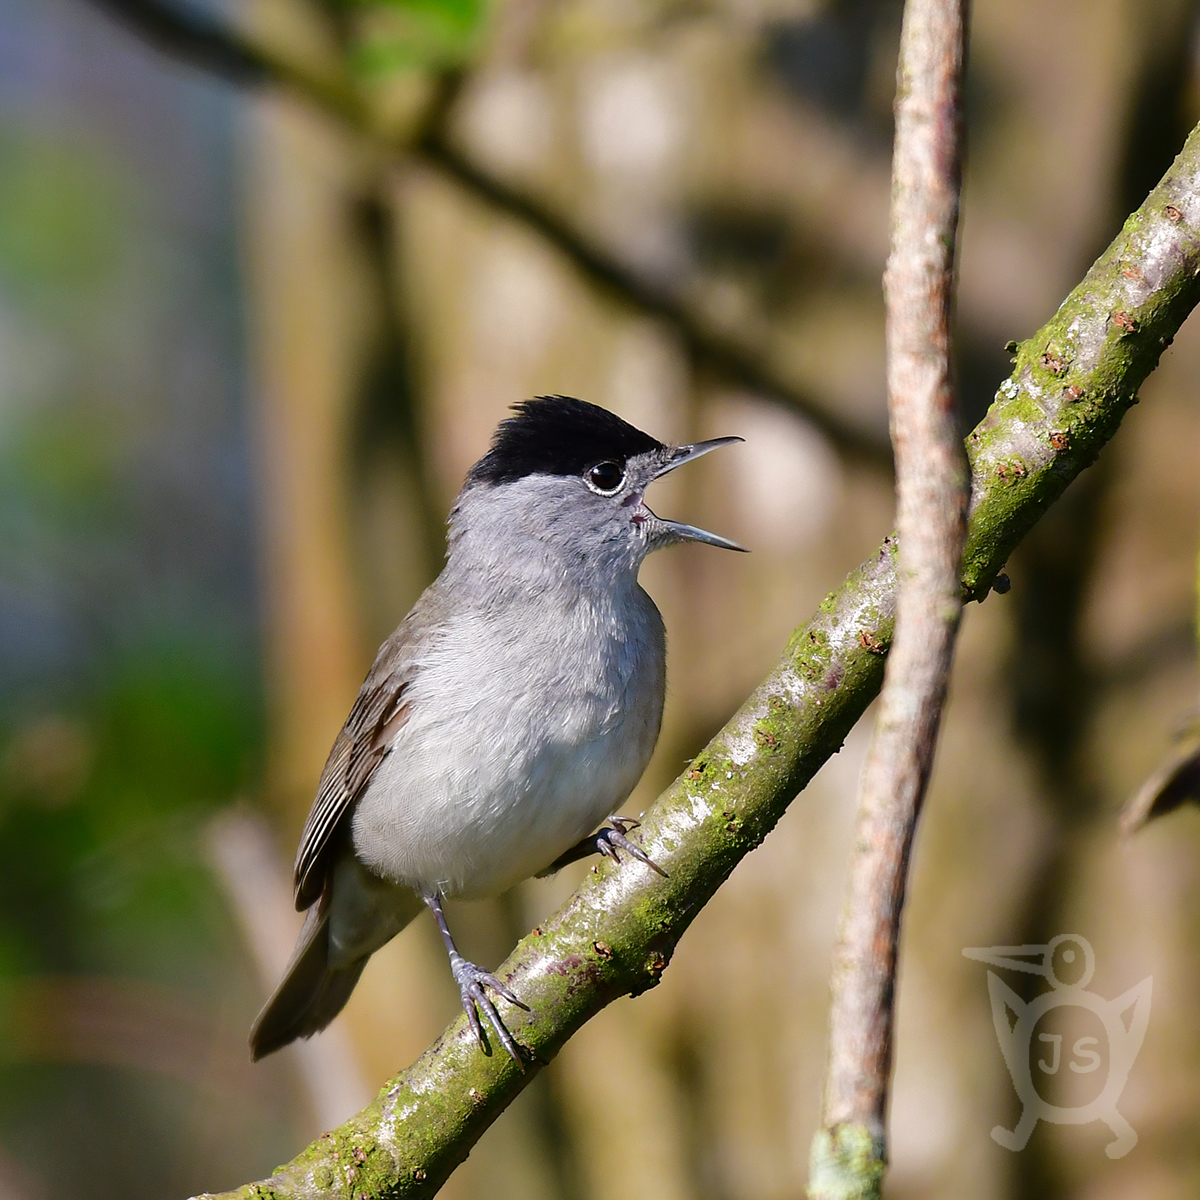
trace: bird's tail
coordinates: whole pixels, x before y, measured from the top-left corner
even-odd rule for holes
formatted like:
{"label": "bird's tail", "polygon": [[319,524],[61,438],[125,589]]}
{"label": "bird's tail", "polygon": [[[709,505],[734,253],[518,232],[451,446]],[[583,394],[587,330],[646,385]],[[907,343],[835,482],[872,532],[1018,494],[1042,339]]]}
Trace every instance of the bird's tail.
{"label": "bird's tail", "polygon": [[307,1038],[325,1028],[345,1006],[369,958],[367,954],[343,967],[333,968],[329,965],[329,926],[330,888],[309,910],[295,949],[282,980],[254,1022],[249,1039],[252,1059],[256,1061],[300,1038]]}

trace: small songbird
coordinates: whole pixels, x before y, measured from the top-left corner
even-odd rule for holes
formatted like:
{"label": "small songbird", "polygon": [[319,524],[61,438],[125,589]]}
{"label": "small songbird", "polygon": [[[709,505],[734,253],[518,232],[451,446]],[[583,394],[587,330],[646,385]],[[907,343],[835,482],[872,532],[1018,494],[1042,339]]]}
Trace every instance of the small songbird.
{"label": "small songbird", "polygon": [[739,437],[726,437],[684,446],[667,446],[602,408],[570,397],[548,396],[521,403],[497,429],[488,453],[472,467],[449,515],[448,562],[380,650],[326,762],[294,863],[295,903],[308,913],[285,976],[252,1027],[250,1045],[254,1060],[326,1027],[345,1005],[369,958],[427,906],[438,924],[472,1029],[486,1051],[479,1007],[510,1056],[521,1063],[520,1051],[484,988],[524,1008],[503,982],[460,956],[445,920],[442,899],[495,897],[525,878],[548,873],[589,854],[626,855],[659,870],[626,835],[637,822],[611,815],[630,794],[650,759],[660,729],[665,687],[665,636],[661,615],[638,581],[639,565],[652,550],[690,540],[739,551],[743,547],[706,531],[657,517],[645,504],[645,490],[655,479]]}

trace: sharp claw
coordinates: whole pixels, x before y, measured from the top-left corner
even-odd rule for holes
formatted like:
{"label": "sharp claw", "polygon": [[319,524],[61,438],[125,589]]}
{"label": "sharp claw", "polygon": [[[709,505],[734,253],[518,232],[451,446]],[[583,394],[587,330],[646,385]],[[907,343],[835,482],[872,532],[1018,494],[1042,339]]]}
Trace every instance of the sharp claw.
{"label": "sharp claw", "polygon": [[480,988],[477,997],[478,1002],[504,1048],[518,1065],[524,1068],[524,1062],[517,1045],[504,1025],[492,1002]]}
{"label": "sharp claw", "polygon": [[469,1024],[476,1039],[483,1050],[487,1052],[487,1045],[477,1011],[474,995],[468,990],[463,990],[462,995],[462,1003],[468,1019]]}
{"label": "sharp claw", "polygon": [[[620,829],[602,831],[600,845],[603,852],[612,853],[615,858],[615,847],[619,847],[638,861],[654,870],[662,877],[667,878],[669,874],[657,864],[639,847],[628,840]],[[607,852],[602,848],[608,847]]]}
{"label": "sharp claw", "polygon": [[484,1053],[491,1053],[479,1015],[480,1009],[506,1051],[523,1069],[524,1061],[518,1046],[507,1029],[493,1003],[484,990],[485,986],[490,987],[507,1001],[528,1012],[529,1008],[492,974],[483,971],[458,956],[457,962],[452,961],[452,968],[460,987],[460,994],[470,1027]]}
{"label": "sharp claw", "polygon": [[515,994],[492,974],[480,975],[480,982],[490,987],[508,1002],[526,1011],[531,1011],[528,1005],[524,1004]]}
{"label": "sharp claw", "polygon": [[668,873],[657,864],[643,851],[631,843],[627,843],[624,847],[633,857],[659,874],[662,878],[668,878]]}
{"label": "sharp claw", "polygon": [[622,860],[619,851],[624,850],[637,860],[666,878],[669,874],[655,863],[638,847],[632,844],[624,835],[631,830],[640,826],[640,822],[631,818],[615,815],[608,818],[611,828],[605,828],[585,838],[569,849],[545,869],[537,874],[538,879],[550,875],[570,863],[592,854],[598,854],[619,864]]}

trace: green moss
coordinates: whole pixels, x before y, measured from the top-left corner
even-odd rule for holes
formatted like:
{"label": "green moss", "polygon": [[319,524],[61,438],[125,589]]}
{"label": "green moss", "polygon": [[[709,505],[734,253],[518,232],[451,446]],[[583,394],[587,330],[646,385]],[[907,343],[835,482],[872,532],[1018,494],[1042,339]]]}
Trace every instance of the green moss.
{"label": "green moss", "polygon": [[877,1200],[886,1164],[878,1141],[863,1124],[847,1123],[819,1131],[814,1139],[810,1161],[810,1179],[807,1191],[809,1200]]}

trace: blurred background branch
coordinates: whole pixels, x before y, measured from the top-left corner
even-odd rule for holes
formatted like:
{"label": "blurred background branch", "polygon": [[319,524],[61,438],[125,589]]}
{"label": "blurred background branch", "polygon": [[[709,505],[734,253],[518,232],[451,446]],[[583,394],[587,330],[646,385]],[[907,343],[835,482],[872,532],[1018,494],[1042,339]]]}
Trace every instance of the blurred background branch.
{"label": "blurred background branch", "polygon": [[195,7],[176,5],[164,0],[90,0],[101,10],[118,19],[162,52],[219,75],[238,86],[256,86],[277,76],[277,65],[250,43],[234,36],[222,23]]}
{"label": "blurred background branch", "polygon": [[107,10],[164,52],[244,86],[278,85],[285,87],[372,140],[387,154],[414,154],[476,198],[530,228],[561,253],[589,280],[640,312],[665,321],[675,329],[695,362],[727,380],[801,412],[842,452],[871,466],[890,467],[888,444],[866,428],[844,420],[830,404],[817,401],[788,381],[773,367],[768,345],[756,345],[717,327],[701,313],[690,308],[665,285],[631,267],[534,196],[501,180],[470,159],[448,136],[446,125],[462,80],[456,68],[443,73],[434,86],[425,112],[414,131],[385,131],[349,80],[332,79],[268,50],[256,40],[166,0],[88,0]]}

